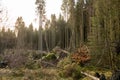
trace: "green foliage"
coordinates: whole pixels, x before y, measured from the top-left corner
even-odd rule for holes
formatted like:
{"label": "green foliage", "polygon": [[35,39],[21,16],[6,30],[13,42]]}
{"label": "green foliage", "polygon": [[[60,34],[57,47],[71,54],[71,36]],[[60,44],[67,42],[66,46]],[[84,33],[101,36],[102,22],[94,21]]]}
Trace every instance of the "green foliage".
{"label": "green foliage", "polygon": [[15,34],[12,30],[8,29],[6,32],[5,27],[3,27],[1,31],[0,29],[0,53],[3,53],[5,49],[10,49],[15,47],[16,43],[16,38]]}
{"label": "green foliage", "polygon": [[71,59],[68,57],[65,58],[59,61],[60,62],[56,65],[61,68],[62,68],[66,65],[71,64]]}
{"label": "green foliage", "polygon": [[69,78],[70,77],[74,79],[72,80],[77,80],[81,78],[82,78],[82,74],[80,73],[82,69],[81,68],[80,66],[74,63],[71,63],[71,61],[69,57],[68,57],[66,58],[65,58],[59,62],[57,66],[60,68],[59,75],[64,78]]}
{"label": "green foliage", "polygon": [[41,66],[39,62],[39,61],[30,60],[30,59],[26,62],[25,67],[25,68],[30,69],[36,69],[41,68]]}
{"label": "green foliage", "polygon": [[43,57],[45,54],[39,53],[38,51],[29,50],[31,51],[27,51],[27,55],[28,59],[25,64],[25,68],[32,69],[37,69],[41,67],[39,59],[40,61],[41,58],[41,54],[42,54]]}
{"label": "green foliage", "polygon": [[83,77],[82,76],[82,75],[80,71],[81,71],[80,65],[79,67],[77,64],[71,63],[73,64],[68,64],[64,66],[63,70],[61,70],[59,74],[60,76],[65,78],[72,77],[74,79],[72,80],[77,80]]}
{"label": "green foliage", "polygon": [[90,65],[88,66],[83,67],[83,69],[81,70],[85,71],[89,70],[92,71],[96,71],[97,69],[98,68],[92,65]]}
{"label": "green foliage", "polygon": [[55,54],[56,53],[48,53],[45,57],[44,55],[42,59],[45,60],[49,61],[50,60],[56,60],[57,58]]}

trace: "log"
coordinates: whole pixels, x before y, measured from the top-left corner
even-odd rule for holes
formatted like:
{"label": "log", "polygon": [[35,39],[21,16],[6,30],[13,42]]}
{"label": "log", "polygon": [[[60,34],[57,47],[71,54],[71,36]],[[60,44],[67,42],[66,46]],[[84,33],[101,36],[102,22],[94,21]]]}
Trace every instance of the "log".
{"label": "log", "polygon": [[71,53],[67,51],[60,48],[61,47],[56,46],[53,50],[55,52],[62,52],[68,54],[69,54]]}
{"label": "log", "polygon": [[100,79],[87,73],[86,72],[82,72],[81,70],[81,73],[93,79],[94,80],[100,80]]}

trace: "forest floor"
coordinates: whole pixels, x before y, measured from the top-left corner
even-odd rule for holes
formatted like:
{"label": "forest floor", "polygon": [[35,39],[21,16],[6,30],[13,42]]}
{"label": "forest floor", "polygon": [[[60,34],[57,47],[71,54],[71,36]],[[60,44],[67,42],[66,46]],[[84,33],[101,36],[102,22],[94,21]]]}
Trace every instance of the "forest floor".
{"label": "forest floor", "polygon": [[49,69],[45,68],[47,69],[38,69],[34,70],[28,69],[0,69],[0,80],[73,80],[70,78],[64,79],[59,76],[57,72],[57,69],[52,69],[54,68]]}
{"label": "forest floor", "polygon": [[[2,63],[0,65],[3,65],[2,59],[9,62],[8,63],[7,67],[3,68],[0,68],[0,80],[91,80],[93,79],[89,77],[82,74],[81,72],[84,72],[90,75],[94,76],[97,71],[100,75],[103,74],[106,76],[107,80],[109,80],[109,78],[112,74],[110,70],[108,69],[97,68],[93,65],[87,62],[86,65],[82,66],[76,62],[73,62],[72,59],[72,55],[68,52],[64,50],[60,49],[57,49],[56,52],[50,52],[46,53],[38,51],[34,51],[16,50],[6,50],[6,52],[4,52],[4,56],[2,56],[1,61]],[[81,55],[75,55],[74,58],[76,59],[81,59]],[[80,56],[80,58],[78,57],[79,56]],[[83,56],[82,58],[84,59]],[[76,52],[75,54],[77,54]],[[41,55],[42,53],[42,57]],[[6,63],[8,62],[4,62]]]}
{"label": "forest floor", "polygon": [[[23,69],[25,68],[17,69],[9,69],[5,68],[7,69],[0,69],[0,80],[74,80],[70,77],[66,78],[62,78],[59,76],[59,72],[58,69],[54,68],[47,68],[33,69]],[[104,73],[108,79],[111,75],[111,72],[109,71],[96,71],[100,73]],[[86,73],[87,73],[94,76],[95,71],[91,71],[87,70]],[[89,77],[84,76],[86,77],[83,78],[79,80],[93,80]]]}

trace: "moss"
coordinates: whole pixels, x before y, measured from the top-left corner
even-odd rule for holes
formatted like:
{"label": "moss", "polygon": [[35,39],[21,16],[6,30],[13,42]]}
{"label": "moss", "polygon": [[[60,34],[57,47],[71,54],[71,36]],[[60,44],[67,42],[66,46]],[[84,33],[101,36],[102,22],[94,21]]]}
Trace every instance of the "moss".
{"label": "moss", "polygon": [[50,60],[56,60],[57,58],[54,53],[47,53],[49,54],[45,56],[41,59]]}

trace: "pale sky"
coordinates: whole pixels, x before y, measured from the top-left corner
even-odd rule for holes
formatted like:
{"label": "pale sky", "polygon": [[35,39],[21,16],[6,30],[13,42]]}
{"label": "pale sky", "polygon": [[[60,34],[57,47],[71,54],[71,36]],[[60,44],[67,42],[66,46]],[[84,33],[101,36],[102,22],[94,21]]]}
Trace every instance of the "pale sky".
{"label": "pale sky", "polygon": [[[18,17],[18,16],[22,16],[24,21],[25,21],[25,22],[27,26],[32,22],[34,25],[34,26],[38,26],[39,25],[35,25],[39,23],[35,22],[35,20],[37,17],[36,13],[35,12],[36,8],[35,10],[36,6],[35,8],[35,0],[2,0],[3,4],[8,10],[8,14],[10,22],[10,26],[14,26],[14,24],[16,20]],[[61,6],[62,0],[46,0],[46,14],[47,18],[51,19],[50,18],[51,13],[52,14],[56,14],[56,16],[59,16],[60,12],[60,8]]]}

